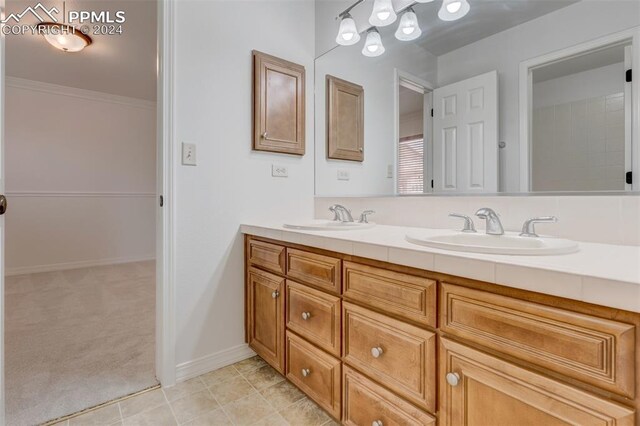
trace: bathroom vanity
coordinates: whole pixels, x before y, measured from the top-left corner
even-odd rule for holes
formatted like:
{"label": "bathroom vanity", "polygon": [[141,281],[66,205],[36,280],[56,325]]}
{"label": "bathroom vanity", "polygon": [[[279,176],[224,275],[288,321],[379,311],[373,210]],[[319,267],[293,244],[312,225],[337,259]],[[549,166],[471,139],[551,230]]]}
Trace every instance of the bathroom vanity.
{"label": "bathroom vanity", "polygon": [[[321,236],[275,227],[243,226],[246,254],[246,340],[252,349],[341,423],[349,425],[463,425],[639,424],[636,412],[640,406],[640,363],[639,338],[640,313],[554,295],[554,283],[535,281],[546,277],[529,264],[530,285],[500,284],[498,274],[490,282],[482,276],[481,264],[500,264],[507,256],[453,255],[435,249],[411,248],[397,238],[398,227],[378,227],[366,243],[362,241],[364,231]],[[595,248],[589,248],[577,256],[590,256]]]}

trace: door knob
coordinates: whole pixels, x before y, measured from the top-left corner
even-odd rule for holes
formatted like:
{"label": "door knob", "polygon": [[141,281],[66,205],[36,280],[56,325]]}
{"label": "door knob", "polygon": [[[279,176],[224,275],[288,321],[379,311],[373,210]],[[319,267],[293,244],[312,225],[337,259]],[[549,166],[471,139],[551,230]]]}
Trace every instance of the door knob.
{"label": "door knob", "polygon": [[380,420],[375,420],[372,422],[372,426],[383,426],[383,422]]}
{"label": "door knob", "polygon": [[278,290],[276,290],[272,292],[272,298],[274,299],[278,298],[280,294]]}
{"label": "door knob", "polygon": [[305,377],[309,376],[311,372],[310,369],[306,368],[303,368],[301,371],[301,372],[303,376],[304,377]]}
{"label": "door knob", "polygon": [[383,353],[383,349],[380,347],[375,347],[371,349],[371,355],[375,358],[379,358]]}
{"label": "door knob", "polygon": [[302,315],[302,319],[306,321],[307,320],[311,318],[311,316],[310,312],[303,312]]}
{"label": "door knob", "polygon": [[6,198],[4,195],[0,195],[0,215],[2,215],[6,212],[8,203]]}
{"label": "door knob", "polygon": [[452,372],[450,372],[446,374],[446,379],[448,384],[454,387],[458,385],[460,381],[460,377],[458,373]]}

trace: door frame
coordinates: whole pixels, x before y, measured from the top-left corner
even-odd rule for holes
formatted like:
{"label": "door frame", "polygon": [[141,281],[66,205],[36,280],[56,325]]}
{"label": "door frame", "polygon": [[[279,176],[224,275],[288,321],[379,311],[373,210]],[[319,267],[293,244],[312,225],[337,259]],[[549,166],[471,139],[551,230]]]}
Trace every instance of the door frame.
{"label": "door frame", "polygon": [[179,158],[176,152],[174,119],[175,61],[175,21],[177,0],[157,0],[158,6],[157,24],[158,44],[157,111],[157,162],[156,247],[156,376],[163,387],[173,386],[176,382],[176,363],[175,359],[176,337],[175,287],[175,231],[176,203],[175,164],[174,159]]}
{"label": "door frame", "polygon": [[[394,107],[394,136],[395,140],[394,149],[394,164],[393,185],[394,195],[408,195],[398,193],[398,168],[400,133],[399,105],[400,101],[399,96],[399,88],[403,80],[423,89],[424,100],[423,111],[423,152],[424,157],[423,162],[423,193],[429,193],[433,191],[431,187],[430,183],[433,178],[433,166],[428,167],[428,162],[432,162],[433,128],[432,118],[430,112],[433,107],[432,102],[432,94],[435,86],[429,82],[403,70],[394,67]],[[424,131],[427,126],[428,132]]]}
{"label": "door frame", "polygon": [[[175,18],[176,0],[157,0],[157,41],[158,63],[157,88],[157,121],[156,125],[157,151],[156,171],[158,199],[161,195],[164,200],[164,206],[156,205],[156,376],[163,387],[175,386],[176,378],[175,347],[175,258],[174,254],[175,242],[175,168],[174,159],[178,158],[175,153],[174,104],[174,92]],[[5,409],[4,349],[4,250],[0,254],[0,352],[0,424],[5,424],[6,415]],[[5,36],[0,34],[0,141],[4,141]],[[4,143],[0,143],[0,161],[4,161]],[[0,0],[0,14],[4,13],[5,0]],[[1,233],[0,238],[5,238]]]}
{"label": "door frame", "polygon": [[[611,46],[627,42],[631,42],[632,60],[631,68],[640,72],[640,27],[635,27],[598,38],[520,62],[519,70],[519,92],[520,188],[520,192],[530,192],[531,180],[531,170],[530,163],[531,159],[532,121],[533,110],[532,94],[533,88],[532,71],[536,68]],[[631,186],[627,185],[627,190],[640,191],[640,179],[637,175],[640,174],[640,85],[632,83],[631,92],[631,131],[630,140],[632,155],[630,161],[632,171],[636,172],[636,177]]]}

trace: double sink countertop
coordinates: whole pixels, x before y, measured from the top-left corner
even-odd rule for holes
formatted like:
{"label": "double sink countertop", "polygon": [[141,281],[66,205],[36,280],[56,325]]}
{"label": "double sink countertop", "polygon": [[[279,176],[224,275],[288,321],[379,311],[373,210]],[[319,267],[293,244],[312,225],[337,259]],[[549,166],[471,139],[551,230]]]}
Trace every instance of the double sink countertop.
{"label": "double sink countertop", "polygon": [[578,242],[580,250],[573,254],[532,256],[483,254],[451,251],[421,246],[406,241],[406,234],[418,234],[427,237],[448,234],[453,230],[380,225],[368,229],[341,231],[310,231],[285,228],[282,223],[257,222],[241,224],[240,231],[245,234],[313,247],[346,254],[418,268],[497,284],[640,313],[640,247],[582,242]]}

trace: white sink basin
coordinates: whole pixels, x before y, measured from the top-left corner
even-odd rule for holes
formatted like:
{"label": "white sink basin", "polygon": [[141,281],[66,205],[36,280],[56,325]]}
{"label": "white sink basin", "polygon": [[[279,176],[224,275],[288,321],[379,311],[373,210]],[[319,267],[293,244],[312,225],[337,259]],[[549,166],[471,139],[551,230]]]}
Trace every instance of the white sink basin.
{"label": "white sink basin", "polygon": [[367,229],[376,225],[373,223],[345,222],[332,221],[332,220],[317,219],[308,221],[291,223],[286,223],[282,226],[286,228],[302,230],[335,231]]}
{"label": "white sink basin", "polygon": [[578,243],[569,240],[549,237],[540,237],[536,238],[526,237],[521,237],[516,233],[507,233],[499,236],[482,233],[469,233],[451,232],[453,233],[434,236],[427,236],[416,233],[406,235],[406,240],[414,244],[441,249],[465,252],[470,252],[492,254],[521,255],[557,255],[578,252]]}

